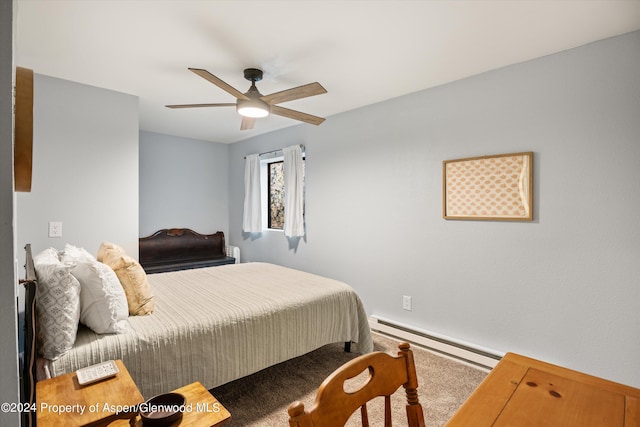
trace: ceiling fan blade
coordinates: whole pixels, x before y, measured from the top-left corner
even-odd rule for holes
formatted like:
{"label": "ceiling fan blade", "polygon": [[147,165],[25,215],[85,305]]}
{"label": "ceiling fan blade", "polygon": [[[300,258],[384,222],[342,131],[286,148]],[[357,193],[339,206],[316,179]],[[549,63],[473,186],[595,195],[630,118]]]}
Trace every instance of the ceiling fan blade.
{"label": "ceiling fan blade", "polygon": [[210,82],[224,90],[239,99],[243,99],[248,100],[249,98],[241,92],[212,74],[207,71],[203,69],[189,68],[189,70]]}
{"label": "ceiling fan blade", "polygon": [[261,99],[271,105],[298,99],[317,95],[327,93],[326,89],[322,85],[317,82],[312,83],[263,96]]}
{"label": "ceiling fan blade", "polygon": [[243,116],[241,124],[240,130],[249,130],[254,128],[255,120],[255,118]]}
{"label": "ceiling fan blade", "polygon": [[319,125],[326,120],[320,117],[315,116],[305,113],[297,111],[274,105],[271,108],[271,113],[285,117],[316,125]]}
{"label": "ceiling fan blade", "polygon": [[211,107],[226,107],[231,106],[235,107],[237,105],[234,103],[212,103],[208,104],[194,104],[172,105],[166,105],[167,108],[177,109],[182,108],[190,108]]}

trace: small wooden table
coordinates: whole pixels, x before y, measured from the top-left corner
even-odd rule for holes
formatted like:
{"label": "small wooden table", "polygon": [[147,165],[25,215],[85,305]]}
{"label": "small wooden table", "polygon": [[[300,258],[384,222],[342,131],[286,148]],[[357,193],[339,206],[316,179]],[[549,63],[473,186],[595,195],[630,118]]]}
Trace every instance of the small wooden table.
{"label": "small wooden table", "polygon": [[[173,427],[183,426],[198,427],[215,427],[220,426],[231,419],[231,415],[227,409],[200,383],[195,382],[186,386],[173,390],[173,392],[182,394],[186,397],[185,411],[180,423],[171,426]],[[109,427],[122,427],[126,426],[125,421],[117,421]],[[143,427],[142,419],[137,419],[136,427]]]}
{"label": "small wooden table", "polygon": [[42,381],[36,383],[37,415],[37,423],[38,427],[57,426],[105,426],[118,419],[129,419],[129,424],[134,426],[137,413],[137,405],[145,400],[142,396],[122,361],[117,359],[116,363],[120,372],[114,377],[92,384],[80,386],[75,372]]}
{"label": "small wooden table", "polygon": [[491,372],[449,421],[445,427],[513,426],[526,427],[556,426],[567,427],[640,427],[640,389],[616,383],[509,352]]}

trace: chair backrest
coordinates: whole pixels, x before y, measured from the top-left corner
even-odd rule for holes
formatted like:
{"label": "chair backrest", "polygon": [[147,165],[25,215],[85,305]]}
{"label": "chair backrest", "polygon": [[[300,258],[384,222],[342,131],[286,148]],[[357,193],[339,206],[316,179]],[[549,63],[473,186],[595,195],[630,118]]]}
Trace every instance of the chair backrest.
{"label": "chair backrest", "polygon": [[[422,407],[419,402],[417,390],[418,384],[413,355],[409,343],[400,343],[397,357],[381,352],[375,352],[363,355],[348,362],[332,373],[319,387],[314,404],[309,410],[305,410],[304,405],[298,401],[291,404],[288,409],[290,427],[314,427],[327,426],[336,427],[343,426],[357,409],[361,408],[362,426],[369,426],[366,403],[377,397],[385,397],[385,427],[391,427],[391,409],[390,396],[401,386],[405,387],[407,401],[406,410],[409,427],[425,427]],[[345,383],[359,375],[368,370],[368,377],[358,390],[345,390]]]}

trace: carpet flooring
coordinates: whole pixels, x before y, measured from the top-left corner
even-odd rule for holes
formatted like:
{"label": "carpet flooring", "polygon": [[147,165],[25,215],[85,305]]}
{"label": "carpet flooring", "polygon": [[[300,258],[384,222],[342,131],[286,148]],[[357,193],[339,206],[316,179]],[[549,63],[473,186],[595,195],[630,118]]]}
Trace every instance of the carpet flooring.
{"label": "carpet flooring", "polygon": [[[346,354],[343,350],[343,344],[331,344],[300,357],[290,360],[211,390],[212,394],[231,412],[232,418],[224,427],[265,426],[263,427],[288,426],[287,406],[295,400],[301,400],[308,408],[312,405],[318,387],[331,372],[349,360],[360,355],[356,352]],[[426,427],[442,427],[486,376],[486,372],[437,355],[412,344],[419,383],[419,398],[424,410]],[[404,410],[405,399],[402,387],[392,399],[394,426],[406,426],[406,416]],[[374,350],[397,354],[398,341],[384,335],[374,333]],[[382,425],[382,398],[369,405],[369,419],[373,426]],[[359,412],[348,421],[347,426],[359,426]]]}

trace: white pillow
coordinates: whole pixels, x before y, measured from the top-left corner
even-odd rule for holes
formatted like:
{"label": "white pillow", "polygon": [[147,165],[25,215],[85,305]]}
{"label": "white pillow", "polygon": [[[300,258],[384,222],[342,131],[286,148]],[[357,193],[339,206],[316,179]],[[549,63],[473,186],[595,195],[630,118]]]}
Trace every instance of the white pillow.
{"label": "white pillow", "polygon": [[36,255],[33,260],[37,275],[37,293],[36,306],[38,323],[37,324],[37,335],[39,352],[46,359],[55,360],[72,348],[75,342],[80,314],[80,285],[77,279],[71,275],[69,267],[62,264],[59,259],[59,254],[55,248],[48,248]]}
{"label": "white pillow", "polygon": [[67,244],[62,255],[62,263],[71,266],[71,273],[81,284],[80,303],[80,322],[88,326],[95,332],[100,334],[107,333],[122,333],[128,328],[128,307],[125,293],[114,271],[108,266],[99,262],[86,250]]}

